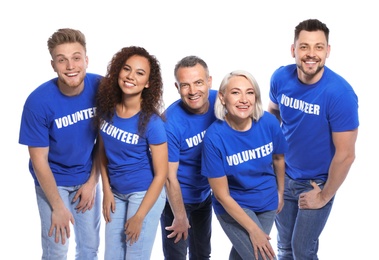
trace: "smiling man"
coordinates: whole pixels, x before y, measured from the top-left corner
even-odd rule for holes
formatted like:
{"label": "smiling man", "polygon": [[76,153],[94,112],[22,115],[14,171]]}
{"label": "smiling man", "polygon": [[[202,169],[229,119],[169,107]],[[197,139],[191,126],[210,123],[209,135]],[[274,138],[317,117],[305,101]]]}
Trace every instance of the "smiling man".
{"label": "smiling man", "polygon": [[282,124],[282,129],[289,145],[289,150],[285,157],[286,169],[284,198],[285,200],[283,210],[276,216],[276,225],[278,233],[278,256],[280,260],[298,259],[302,260],[313,259],[318,259],[317,255],[319,244],[319,238],[329,217],[337,191],[344,181],[355,158],[355,145],[357,137],[359,124],[358,115],[358,99],[352,87],[344,78],[324,65],[330,53],[329,36],[329,30],[325,24],[316,19],[309,19],[298,24],[295,29],[294,42],[291,47],[291,53],[296,63],[281,67],[275,71],[271,78],[269,112],[275,114]]}

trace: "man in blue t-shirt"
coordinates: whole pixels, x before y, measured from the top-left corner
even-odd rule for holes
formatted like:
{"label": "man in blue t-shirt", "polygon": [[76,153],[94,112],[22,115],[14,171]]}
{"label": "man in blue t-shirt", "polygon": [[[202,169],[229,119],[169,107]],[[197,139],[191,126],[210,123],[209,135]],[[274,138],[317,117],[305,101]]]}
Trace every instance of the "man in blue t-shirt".
{"label": "man in blue t-shirt", "polygon": [[169,168],[168,179],[166,183],[166,190],[168,199],[161,217],[162,239],[163,252],[166,260],[187,260],[187,249],[189,253],[189,259],[209,259],[211,251],[211,228],[212,212],[211,191],[207,178],[201,175],[201,159],[202,141],[207,128],[215,120],[214,107],[217,91],[212,89],[212,78],[209,74],[208,66],[203,60],[195,56],[186,56],[175,65],[174,73],[176,80],[175,85],[181,98],[169,106],[164,113],[166,118],[165,126],[168,138],[169,158]]}
{"label": "man in blue t-shirt", "polygon": [[28,146],[30,158],[29,163],[29,170],[34,180],[38,207],[41,221],[42,251],[42,259],[66,259],[69,247],[70,222],[73,226],[76,240],[76,259],[98,259],[98,255],[101,208],[99,184],[99,174],[93,161],[97,132],[93,120],[96,111],[95,102],[95,96],[101,77],[100,75],[87,73],[88,59],[86,52],[86,38],[80,31],[68,28],[57,30],[48,40],[47,45],[52,58],[51,65],[58,76],[42,84],[29,95],[24,105],[20,126],[19,143]]}
{"label": "man in blue t-shirt", "polygon": [[282,128],[289,145],[289,149],[285,156],[286,166],[285,187],[284,196],[285,200],[283,210],[276,216],[276,225],[278,233],[278,259],[318,259],[317,254],[319,243],[319,237],[328,219],[336,193],[344,181],[355,158],[355,145],[357,137],[359,123],[358,116],[358,99],[353,89],[346,80],[325,66],[325,62],[330,52],[330,46],[328,41],[329,30],[325,24],[316,19],[309,19],[298,24],[295,29],[294,43],[291,48],[291,53],[295,60],[296,64],[280,67],[273,74],[271,78],[269,112],[275,114],[282,124]]}

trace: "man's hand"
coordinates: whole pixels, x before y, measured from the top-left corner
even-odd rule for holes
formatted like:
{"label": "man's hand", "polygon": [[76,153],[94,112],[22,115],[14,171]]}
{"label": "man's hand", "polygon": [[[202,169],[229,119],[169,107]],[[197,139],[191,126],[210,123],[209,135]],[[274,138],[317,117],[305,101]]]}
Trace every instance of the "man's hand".
{"label": "man's hand", "polygon": [[186,240],[188,237],[188,229],[192,227],[189,224],[188,218],[185,218],[181,221],[180,221],[175,218],[174,219],[172,225],[164,228],[168,231],[173,231],[166,237],[169,238],[175,238],[174,244],[180,241],[180,239]]}
{"label": "man's hand", "polygon": [[317,209],[321,208],[327,204],[327,201],[324,200],[322,196],[322,191],[321,189],[316,182],[312,181],[311,182],[312,187],[313,185],[313,190],[303,193],[300,194],[299,198],[298,205],[300,209]]}

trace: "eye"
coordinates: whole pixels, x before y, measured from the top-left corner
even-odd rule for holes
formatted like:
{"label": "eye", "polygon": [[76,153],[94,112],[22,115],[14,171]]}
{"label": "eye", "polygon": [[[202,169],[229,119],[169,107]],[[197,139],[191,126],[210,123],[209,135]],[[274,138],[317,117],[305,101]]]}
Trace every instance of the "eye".
{"label": "eye", "polygon": [[195,82],[196,86],[202,86],[203,85],[203,81],[200,80]]}

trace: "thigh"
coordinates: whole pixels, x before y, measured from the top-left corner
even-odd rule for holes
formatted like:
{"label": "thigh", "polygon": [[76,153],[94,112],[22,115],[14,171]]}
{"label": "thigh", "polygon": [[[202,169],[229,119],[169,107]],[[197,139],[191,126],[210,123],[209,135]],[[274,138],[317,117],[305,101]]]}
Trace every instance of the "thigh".
{"label": "thigh", "polygon": [[332,207],[334,199],[331,199],[323,208],[315,210],[306,210],[300,209],[298,213],[297,219],[294,228],[292,240],[293,254],[298,259],[317,259],[318,244],[319,238],[326,224],[330,214]]}
{"label": "thigh", "polygon": [[41,224],[41,231],[42,255],[42,259],[66,259],[69,247],[69,240],[67,237],[66,243],[62,244],[60,240],[57,244],[55,241],[55,229],[51,237],[48,235],[51,225],[52,221],[51,216],[52,218],[52,212],[51,207],[49,203],[45,194],[40,186],[35,186],[36,196],[38,208],[40,216]]}
{"label": "thigh", "polygon": [[126,236],[124,232],[124,226],[126,221],[126,217],[127,201],[121,197],[114,195],[115,203],[115,211],[110,214],[111,219],[110,222],[106,223],[105,230],[105,255],[104,259],[109,260],[124,259],[126,252]]}
{"label": "thigh", "polygon": [[[249,235],[245,229],[228,214],[224,214],[216,215],[222,228],[232,244],[233,247],[242,259],[254,259],[254,252],[252,244]],[[234,258],[237,259],[239,258]]]}
{"label": "thigh", "polygon": [[175,238],[166,238],[172,231],[168,231],[164,228],[173,224],[174,216],[168,201],[166,201],[161,217],[161,225],[162,243],[162,247],[165,260],[187,260],[187,255],[188,239],[186,240],[181,239],[178,243],[174,243]]}
{"label": "thigh", "polygon": [[[75,240],[77,245],[76,249],[77,253],[77,257],[80,259],[97,259],[97,254],[100,242],[100,235],[101,213],[101,192],[100,187],[101,186],[97,185],[96,190],[96,195],[94,204],[92,208],[84,212],[78,212],[74,209],[79,202],[79,200],[75,203],[72,204],[72,213],[74,217],[75,221],[74,229],[75,231]],[[72,197],[76,194],[77,190],[72,193]],[[83,241],[87,241],[84,244]]]}
{"label": "thigh", "polygon": [[[142,226],[139,238],[133,245],[127,244],[126,259],[132,259],[130,260],[139,259],[150,259],[153,247],[155,240],[157,230],[159,223],[159,219],[161,215],[166,199],[164,189],[160,194],[153,206],[143,220]],[[146,192],[139,192],[129,197],[129,206],[133,203],[130,202],[135,199],[137,199],[132,197],[136,196],[138,201],[138,197],[142,196],[142,199]],[[127,214],[129,218],[130,206]]]}
{"label": "thigh", "polygon": [[191,227],[189,230],[189,251],[190,259],[209,259],[211,252],[211,244],[212,222],[212,206],[211,195],[206,200],[199,204],[192,206],[186,205],[187,213],[190,217],[190,223]]}

